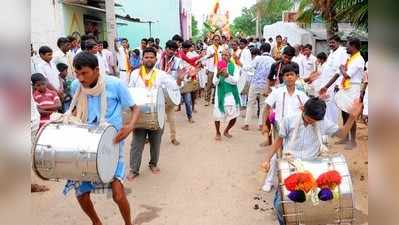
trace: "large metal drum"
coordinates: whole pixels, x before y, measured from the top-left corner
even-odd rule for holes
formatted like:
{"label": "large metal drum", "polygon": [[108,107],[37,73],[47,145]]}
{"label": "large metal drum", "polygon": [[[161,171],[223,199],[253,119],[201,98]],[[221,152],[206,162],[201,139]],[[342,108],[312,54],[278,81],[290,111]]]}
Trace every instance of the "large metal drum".
{"label": "large metal drum", "polygon": [[136,105],[138,105],[140,109],[140,115],[135,127],[138,128],[143,128],[152,130],[156,130],[163,129],[165,121],[165,99],[162,88],[155,89],[137,88],[129,88],[130,93]]}
{"label": "large metal drum", "polygon": [[116,170],[119,156],[119,144],[113,144],[113,139],[117,132],[114,126],[109,125],[105,125],[101,127],[90,127],[87,125],[79,125],[56,123],[48,123],[40,130],[36,141],[33,146],[34,156],[34,170],[41,179],[65,179],[81,181],[99,181],[106,183],[112,181]]}
{"label": "large metal drum", "polygon": [[283,183],[285,178],[296,172],[295,166],[287,160],[279,160],[278,165],[279,187],[279,191],[282,197],[282,201],[283,215],[286,225],[300,225],[298,224],[313,225],[342,224],[353,224],[354,220],[354,204],[353,189],[350,175],[347,164],[344,157],[341,155],[332,155],[330,156],[322,157],[307,161],[303,159],[302,165],[306,171],[308,171],[316,178],[321,174],[330,170],[336,170],[341,174],[342,178],[341,184],[337,187],[339,192],[340,197],[329,201],[320,201],[314,204],[309,196],[304,203],[298,203],[291,201],[288,197],[289,192],[285,187]]}

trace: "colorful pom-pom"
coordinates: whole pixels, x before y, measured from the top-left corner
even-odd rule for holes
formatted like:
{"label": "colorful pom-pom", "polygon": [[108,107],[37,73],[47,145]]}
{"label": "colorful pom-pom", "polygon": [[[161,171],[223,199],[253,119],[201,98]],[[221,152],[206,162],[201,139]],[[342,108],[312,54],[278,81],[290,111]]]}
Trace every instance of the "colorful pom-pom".
{"label": "colorful pom-pom", "polygon": [[333,199],[333,194],[331,190],[332,189],[327,188],[323,188],[323,190],[322,188],[318,194],[319,199],[323,201],[328,201]]}
{"label": "colorful pom-pom", "polygon": [[305,192],[301,190],[296,190],[298,191],[293,191],[289,193],[288,198],[293,201],[296,202],[302,203],[306,201],[306,197]]}

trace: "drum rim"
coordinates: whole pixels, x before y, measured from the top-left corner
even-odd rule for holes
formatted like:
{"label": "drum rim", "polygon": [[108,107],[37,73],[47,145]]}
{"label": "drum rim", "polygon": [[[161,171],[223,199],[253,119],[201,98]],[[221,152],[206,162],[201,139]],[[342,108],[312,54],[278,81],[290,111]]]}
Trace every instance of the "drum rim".
{"label": "drum rim", "polygon": [[36,136],[34,140],[34,143],[32,143],[32,148],[31,152],[33,152],[33,169],[37,176],[42,179],[47,181],[52,180],[47,178],[46,178],[40,174],[40,173],[36,166],[36,149],[37,143],[45,128],[51,124],[62,124],[57,122],[52,121],[48,121],[50,122],[45,123],[39,130],[37,135]]}
{"label": "drum rim", "polygon": [[[98,165],[99,165],[98,160],[99,160],[98,156],[98,152],[96,155],[96,169],[98,177],[101,182],[105,184],[108,183],[112,182],[113,179],[115,179],[115,172],[116,172],[119,159],[120,153],[118,148],[118,159],[116,165],[116,166],[113,177],[108,182],[104,182],[101,176],[100,175]],[[107,123],[102,127],[104,128],[104,132],[101,134],[100,139],[101,141],[104,135],[105,131],[106,130],[110,128],[114,128],[117,134],[118,132],[118,131],[114,125]],[[100,140],[97,146],[97,149],[99,149],[101,142]],[[119,144],[121,143],[117,143],[118,147],[119,149]]]}

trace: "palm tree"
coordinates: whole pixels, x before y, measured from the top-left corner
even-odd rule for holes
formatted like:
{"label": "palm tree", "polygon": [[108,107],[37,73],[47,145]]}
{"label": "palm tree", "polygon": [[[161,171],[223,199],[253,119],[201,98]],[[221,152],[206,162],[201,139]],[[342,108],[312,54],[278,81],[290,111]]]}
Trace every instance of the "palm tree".
{"label": "palm tree", "polygon": [[333,35],[338,32],[338,22],[343,21],[350,22],[355,26],[359,28],[368,29],[368,0],[301,0],[299,5],[298,16],[297,20],[301,23],[305,25],[309,24],[313,21],[314,17],[318,15],[322,17],[326,24],[327,33],[327,37],[331,37]]}
{"label": "palm tree", "polygon": [[322,17],[326,24],[327,38],[331,37],[338,32],[338,23],[337,12],[335,7],[336,1],[332,0],[301,0],[299,5],[297,21],[304,25],[308,25],[312,23],[314,17],[318,15]]}
{"label": "palm tree", "polygon": [[337,11],[337,17],[339,20],[343,20],[351,22],[353,25],[359,28],[363,29],[368,30],[368,0],[339,0],[335,2],[335,7]]}

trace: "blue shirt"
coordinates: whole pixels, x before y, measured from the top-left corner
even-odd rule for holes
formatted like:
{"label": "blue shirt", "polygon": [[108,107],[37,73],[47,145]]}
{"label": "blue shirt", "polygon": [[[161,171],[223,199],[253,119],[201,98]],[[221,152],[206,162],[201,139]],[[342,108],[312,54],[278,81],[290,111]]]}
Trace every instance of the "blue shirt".
{"label": "blue shirt", "polygon": [[251,85],[254,85],[255,89],[258,90],[262,90],[266,88],[267,82],[267,78],[270,72],[271,67],[274,62],[275,64],[275,60],[270,56],[267,53],[260,56],[256,56],[254,60],[252,61],[251,66],[251,67],[255,69],[255,72],[253,77],[251,81]]}
{"label": "blue shirt", "polygon": [[[119,131],[122,127],[122,108],[126,108],[134,106],[135,104],[131,96],[127,87],[121,80],[117,78],[112,76],[104,75],[107,103],[106,113],[105,120],[112,125]],[[101,96],[92,96],[88,95],[88,115],[87,124],[98,124],[100,119],[100,108]],[[71,87],[72,97],[81,83],[80,83],[76,78],[72,83]]]}

